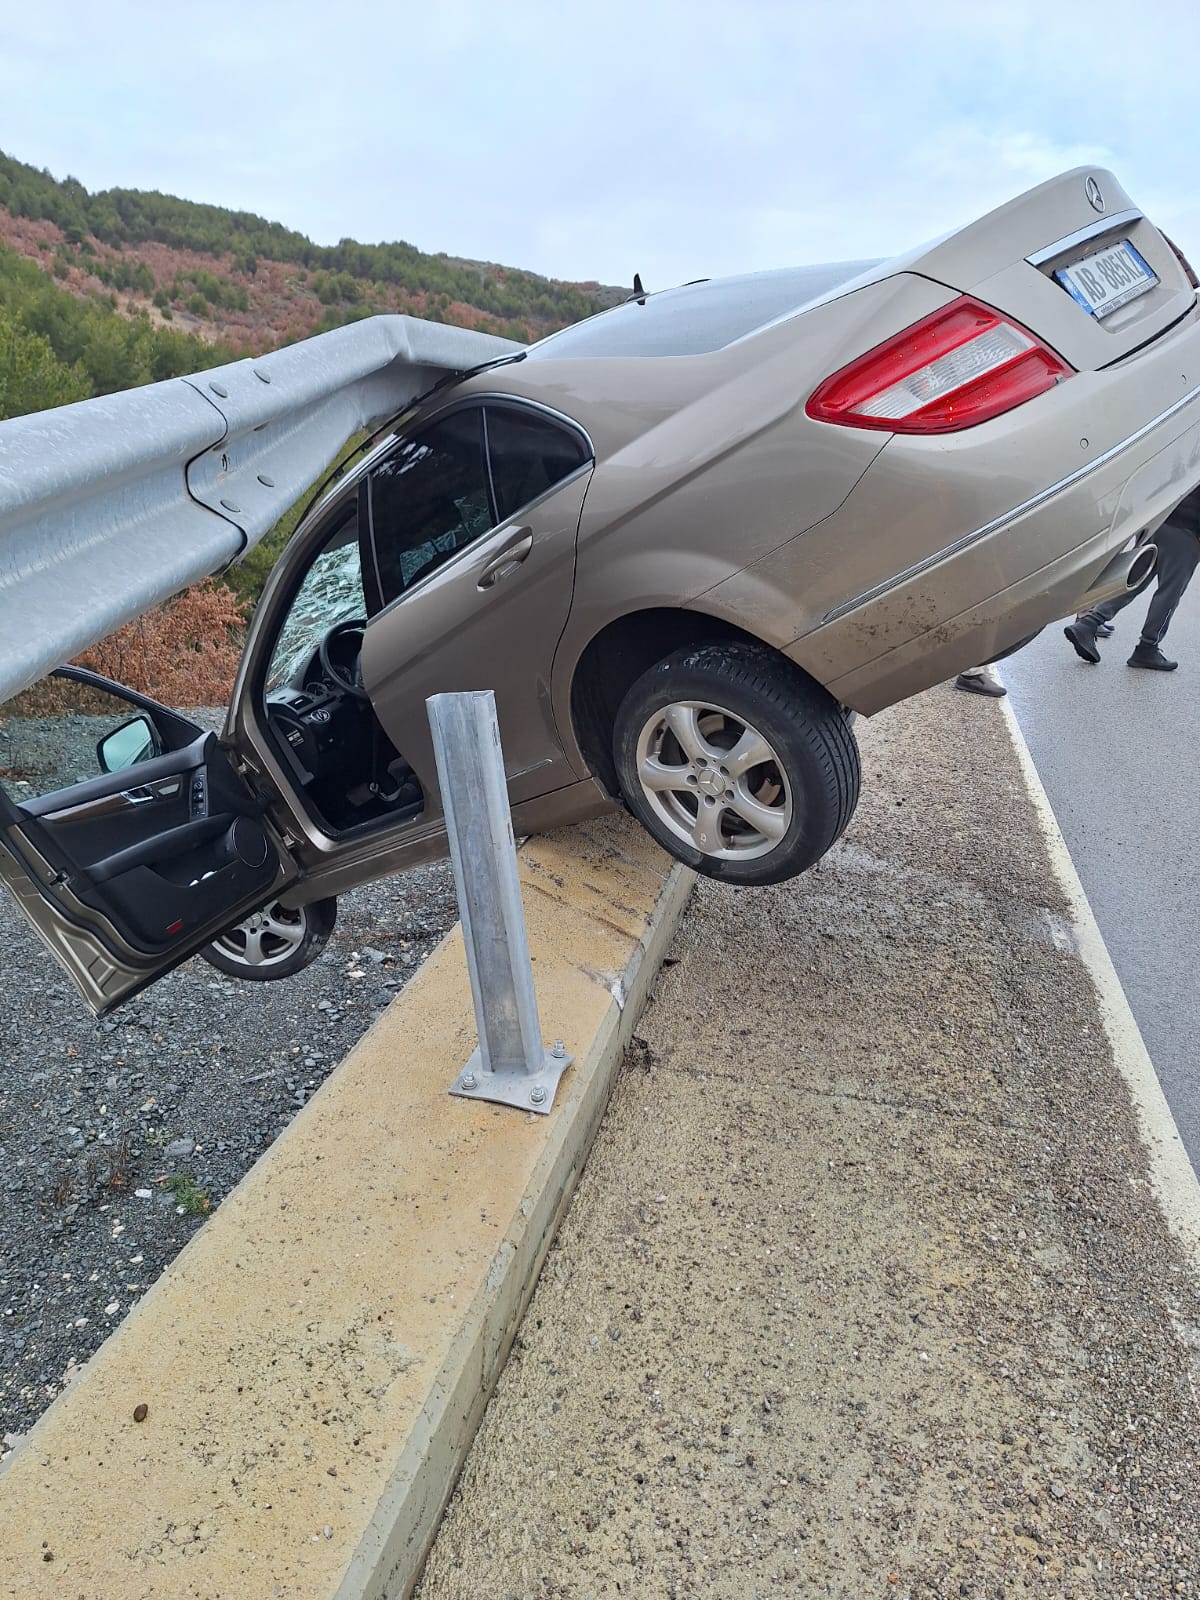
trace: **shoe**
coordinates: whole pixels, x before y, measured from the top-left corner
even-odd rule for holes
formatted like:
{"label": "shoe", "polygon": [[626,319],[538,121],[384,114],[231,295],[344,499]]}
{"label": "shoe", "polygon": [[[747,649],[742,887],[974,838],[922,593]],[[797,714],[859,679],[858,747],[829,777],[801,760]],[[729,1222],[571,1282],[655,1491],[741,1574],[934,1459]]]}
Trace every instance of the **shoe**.
{"label": "shoe", "polygon": [[1177,669],[1179,662],[1171,660],[1164,655],[1158,645],[1140,640],[1128,660],[1129,666],[1164,672],[1171,672]]}
{"label": "shoe", "polygon": [[1100,622],[1095,629],[1097,637],[1106,639],[1112,636],[1115,631],[1115,625],[1110,622]]}
{"label": "shoe", "polygon": [[997,698],[1007,695],[1006,689],[996,678],[975,673],[961,673],[956,677],[955,687],[966,692]]}
{"label": "shoe", "polygon": [[1085,617],[1077,617],[1074,622],[1068,625],[1064,630],[1065,637],[1070,641],[1076,652],[1082,659],[1091,664],[1098,664],[1102,658],[1096,644],[1097,632],[1097,625]]}

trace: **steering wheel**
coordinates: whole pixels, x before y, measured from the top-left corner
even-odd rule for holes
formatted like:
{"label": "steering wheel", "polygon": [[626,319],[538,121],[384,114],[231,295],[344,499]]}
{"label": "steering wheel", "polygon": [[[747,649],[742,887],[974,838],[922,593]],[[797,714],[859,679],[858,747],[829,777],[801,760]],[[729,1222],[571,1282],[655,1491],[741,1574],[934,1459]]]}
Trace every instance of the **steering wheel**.
{"label": "steering wheel", "polygon": [[[360,652],[366,624],[365,619],[351,618],[335,624],[323,637],[319,646],[319,659],[323,672],[339,688],[353,697],[364,700],[369,697],[361,679]],[[358,649],[352,671],[340,666],[333,660],[331,648],[342,637],[348,637],[358,634]]]}

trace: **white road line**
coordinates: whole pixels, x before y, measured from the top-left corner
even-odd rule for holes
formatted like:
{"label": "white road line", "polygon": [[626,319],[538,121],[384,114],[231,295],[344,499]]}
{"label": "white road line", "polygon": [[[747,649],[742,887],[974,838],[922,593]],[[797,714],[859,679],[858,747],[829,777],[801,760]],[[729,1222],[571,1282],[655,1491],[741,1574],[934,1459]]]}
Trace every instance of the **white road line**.
{"label": "white road line", "polygon": [[1010,701],[1006,698],[1001,704],[1029,794],[1041,824],[1054,871],[1070,903],[1079,952],[1096,986],[1102,1020],[1118,1067],[1127,1083],[1149,1155],[1151,1185],[1170,1227],[1185,1248],[1193,1265],[1200,1270],[1200,1186],[1136,1021]]}

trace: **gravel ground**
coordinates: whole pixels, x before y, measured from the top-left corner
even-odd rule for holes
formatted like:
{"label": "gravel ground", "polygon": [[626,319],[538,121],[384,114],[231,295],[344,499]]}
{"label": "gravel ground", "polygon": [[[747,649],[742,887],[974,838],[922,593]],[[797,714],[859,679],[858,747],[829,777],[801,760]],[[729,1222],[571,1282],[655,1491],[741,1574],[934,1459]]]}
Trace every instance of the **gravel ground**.
{"label": "gravel ground", "polygon": [[[14,717],[6,706],[0,706],[0,777],[14,800],[18,802],[41,796],[100,775],[96,751],[98,741],[112,732],[133,708],[125,705],[112,715],[75,714],[41,717]],[[198,713],[204,726],[219,727],[224,714],[207,710]]]}
{"label": "gravel ground", "polygon": [[[452,874],[445,864],[370,886],[340,899],[337,929],[321,959],[293,979],[267,983],[237,982],[196,958],[101,1022],[95,1022],[4,893],[0,897],[0,1450],[27,1429],[356,1041],[456,919]],[[96,774],[95,745],[126,713],[0,718],[0,767],[13,794],[42,794]],[[199,709],[184,713],[203,727],[219,728],[225,711]]]}
{"label": "gravel ground", "polygon": [[1200,1596],[1200,1285],[1155,1206],[1127,1088],[1115,1064],[999,709],[945,688],[860,728],[868,784],[850,834],[819,868],[791,885],[741,893],[701,882],[621,1075],[609,1111],[425,1569],[419,1600],[743,1600],[774,1595],[989,1600]]}
{"label": "gravel ground", "polygon": [[293,979],[269,983],[236,982],[196,958],[100,1023],[93,1020],[4,893],[0,895],[0,1427],[5,1443],[25,1431],[170,1261],[391,999],[456,918],[452,875],[447,865],[421,869],[342,897],[336,931],[320,960]]}

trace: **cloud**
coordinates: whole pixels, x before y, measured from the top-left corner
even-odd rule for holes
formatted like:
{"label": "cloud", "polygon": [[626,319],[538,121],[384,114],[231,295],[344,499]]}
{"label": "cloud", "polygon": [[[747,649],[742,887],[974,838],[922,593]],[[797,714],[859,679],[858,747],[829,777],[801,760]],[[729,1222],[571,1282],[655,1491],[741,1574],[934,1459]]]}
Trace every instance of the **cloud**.
{"label": "cloud", "polygon": [[53,14],[12,6],[5,20],[6,96],[0,142],[16,155],[97,185],[154,187],[264,213],[330,243],[342,236],[393,238],[569,277],[666,283],[705,274],[896,252],[962,223],[1052,174],[1083,163],[1111,166],[1131,193],[1200,257],[1200,214],[1192,172],[1199,127],[1190,5],[1159,0],[1138,10],[1104,0],[1067,16],[1033,0],[973,5],[926,0],[919,9],[869,0],[817,3],[611,0],[599,10],[540,0],[440,0],[436,6],[366,0],[336,16],[316,0],[261,0],[253,7],[217,0],[191,16],[136,0],[113,0],[101,10],[70,0]]}

